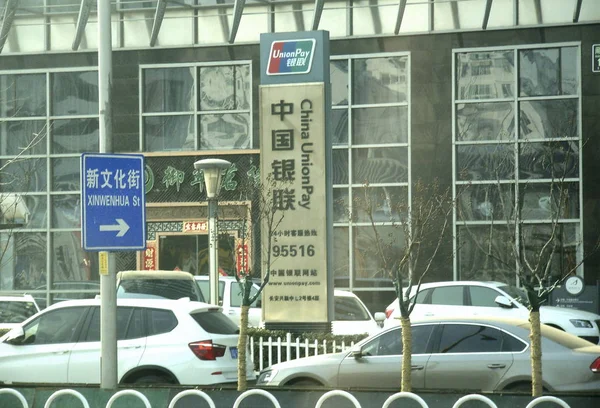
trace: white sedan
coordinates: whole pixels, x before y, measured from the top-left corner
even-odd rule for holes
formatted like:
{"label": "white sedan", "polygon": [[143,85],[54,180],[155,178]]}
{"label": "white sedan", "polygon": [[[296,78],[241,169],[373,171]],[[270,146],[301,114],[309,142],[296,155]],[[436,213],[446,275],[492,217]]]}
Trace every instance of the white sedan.
{"label": "white sedan", "polygon": [[[410,316],[411,320],[417,320],[422,318],[452,316],[489,316],[528,319],[529,311],[525,292],[517,287],[498,282],[460,281],[447,281],[422,284],[417,295],[417,302]],[[547,306],[541,306],[540,311],[540,322],[575,335],[596,344],[600,343],[600,315],[576,309]],[[388,327],[398,324],[400,315],[398,298],[387,307],[385,312],[387,317],[384,323],[384,327]],[[413,287],[411,297],[417,288]]]}

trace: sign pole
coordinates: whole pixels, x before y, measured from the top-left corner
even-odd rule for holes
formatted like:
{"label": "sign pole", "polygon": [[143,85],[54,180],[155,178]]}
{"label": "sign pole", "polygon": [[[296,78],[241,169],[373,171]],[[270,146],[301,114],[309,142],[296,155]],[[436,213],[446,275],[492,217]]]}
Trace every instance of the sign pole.
{"label": "sign pole", "polygon": [[[111,7],[109,0],[99,0],[97,5],[98,13],[98,33],[99,43],[98,52],[99,116],[99,153],[112,153],[112,102],[111,98],[112,78]],[[107,252],[108,268],[105,274],[100,275],[101,315],[101,389],[116,389],[118,377],[117,369],[116,304],[116,269],[115,253]]]}

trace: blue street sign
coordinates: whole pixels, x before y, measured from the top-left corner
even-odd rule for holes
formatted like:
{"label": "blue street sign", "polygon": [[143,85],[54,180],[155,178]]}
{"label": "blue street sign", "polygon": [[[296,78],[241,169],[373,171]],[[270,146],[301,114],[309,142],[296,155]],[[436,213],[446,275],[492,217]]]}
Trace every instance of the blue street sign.
{"label": "blue street sign", "polygon": [[81,157],[82,243],[84,249],[90,251],[113,251],[142,250],[146,248],[146,219],[144,180],[144,156],[136,154],[120,154],[84,153]]}

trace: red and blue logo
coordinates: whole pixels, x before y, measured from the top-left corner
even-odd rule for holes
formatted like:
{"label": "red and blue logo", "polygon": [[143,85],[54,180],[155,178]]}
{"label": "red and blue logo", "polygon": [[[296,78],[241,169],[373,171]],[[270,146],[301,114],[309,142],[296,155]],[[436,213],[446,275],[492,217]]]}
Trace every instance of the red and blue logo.
{"label": "red and blue logo", "polygon": [[306,74],[311,70],[315,47],[316,39],[302,39],[300,40],[290,40],[272,41],[266,75]]}

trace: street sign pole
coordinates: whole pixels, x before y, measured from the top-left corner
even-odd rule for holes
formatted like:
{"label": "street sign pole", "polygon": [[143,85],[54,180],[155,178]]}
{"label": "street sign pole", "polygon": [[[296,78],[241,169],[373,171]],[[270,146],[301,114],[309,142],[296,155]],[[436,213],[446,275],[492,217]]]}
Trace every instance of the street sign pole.
{"label": "street sign pole", "polygon": [[[98,48],[99,102],[99,153],[112,153],[112,101],[111,97],[112,79],[111,4],[110,0],[99,0],[97,5],[98,17],[98,32],[99,44]],[[108,271],[100,276],[101,314],[101,389],[116,389],[118,380],[117,363],[116,314],[117,309],[116,300],[116,267],[115,254],[108,251]]]}

